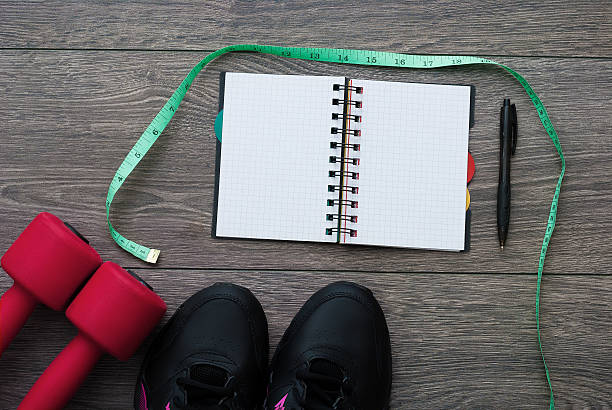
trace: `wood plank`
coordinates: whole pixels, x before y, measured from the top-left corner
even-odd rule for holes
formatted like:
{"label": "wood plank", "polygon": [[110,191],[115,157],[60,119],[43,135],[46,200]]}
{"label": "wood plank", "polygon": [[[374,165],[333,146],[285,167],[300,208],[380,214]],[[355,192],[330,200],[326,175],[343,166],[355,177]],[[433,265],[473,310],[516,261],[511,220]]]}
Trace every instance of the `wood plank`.
{"label": "wood plank", "polygon": [[[381,303],[386,315],[391,334],[394,372],[391,408],[544,408],[548,400],[543,368],[538,351],[534,317],[535,276],[531,275],[381,274],[322,272],[198,271],[180,270],[143,270],[139,272],[160,294],[170,306],[164,321],[191,294],[217,281],[231,281],[249,287],[260,300],[267,314],[273,350],[293,316],[309,296],[321,287],[338,279],[356,281],[371,288]],[[543,342],[554,385],[557,408],[583,407],[602,408],[612,405],[612,351],[608,348],[612,335],[612,276],[549,275],[544,278],[542,305]],[[14,408],[51,360],[76,332],[62,315],[39,307],[0,361],[0,393],[3,408]],[[146,349],[142,348],[125,365],[111,357],[103,358],[70,405],[69,409],[129,408],[137,372]],[[0,280],[0,290],[6,289],[9,281],[3,274]]]}
{"label": "wood plank", "polygon": [[178,3],[141,1],[121,2],[88,2],[55,0],[46,2],[1,2],[0,33],[5,48],[20,48],[209,50],[236,43],[251,43],[298,46],[360,48],[419,53],[554,56],[612,56],[612,8],[606,0],[565,2],[551,1],[530,2],[525,0],[503,3],[491,0],[478,3],[454,2],[439,0],[418,3],[397,1],[356,3],[346,0],[337,0],[332,3],[319,0],[284,3],[268,0],[262,1],[200,2],[196,0],[184,0]]}
{"label": "wood plank", "polygon": [[[118,230],[129,238],[163,250],[158,267],[442,272],[535,272],[552,195],[560,167],[557,155],[522,89],[507,73],[492,67],[469,67],[462,69],[409,70],[345,66],[307,62],[250,54],[225,56],[200,75],[164,135],[125,184],[112,206],[112,220]],[[216,113],[219,71],[335,75],[385,80],[467,84],[476,85],[476,120],[470,136],[470,149],[476,161],[476,175],[469,187],[472,200],[472,248],[467,254],[255,240],[214,240],[210,237],[213,201],[215,142],[212,132]],[[48,209],[74,224],[105,257],[127,266],[145,266],[114,244],[107,231],[104,206],[108,184],[125,154],[189,69],[201,55],[196,53],[82,52],[3,51],[0,55],[0,86],[8,103],[0,108],[6,138],[0,139],[0,209],[4,234],[0,238],[0,250],[5,250],[37,212]],[[546,264],[546,272],[609,273],[612,257],[607,242],[612,225],[609,217],[612,188],[610,184],[612,141],[606,137],[612,125],[606,104],[611,98],[612,62],[604,59],[536,59],[508,58],[501,60],[523,73],[537,90],[559,132],[567,160],[567,173],[561,196],[557,225]],[[496,237],[495,208],[498,165],[498,111],[503,97],[509,97],[517,103],[520,120],[518,150],[512,164],[513,204],[510,233],[506,251],[500,254]]]}

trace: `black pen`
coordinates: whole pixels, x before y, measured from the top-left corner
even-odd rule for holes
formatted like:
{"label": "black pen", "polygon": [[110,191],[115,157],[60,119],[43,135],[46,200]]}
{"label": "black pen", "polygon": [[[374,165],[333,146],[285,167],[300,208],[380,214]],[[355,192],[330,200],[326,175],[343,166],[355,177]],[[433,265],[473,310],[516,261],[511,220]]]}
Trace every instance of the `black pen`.
{"label": "black pen", "polygon": [[517,142],[517,117],[515,104],[510,104],[510,99],[504,99],[500,114],[500,156],[499,181],[497,199],[497,221],[498,233],[501,250],[503,250],[508,231],[510,212],[511,186],[510,181],[510,170],[511,156],[515,153]]}

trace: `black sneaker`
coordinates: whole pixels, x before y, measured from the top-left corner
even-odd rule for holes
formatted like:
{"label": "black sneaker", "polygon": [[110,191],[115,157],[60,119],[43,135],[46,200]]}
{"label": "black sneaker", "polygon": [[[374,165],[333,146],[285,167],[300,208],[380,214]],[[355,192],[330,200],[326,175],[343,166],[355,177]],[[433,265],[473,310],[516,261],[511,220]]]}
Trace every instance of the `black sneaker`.
{"label": "black sneaker", "polygon": [[265,397],[268,356],[268,331],[266,318],[260,303],[248,289],[232,284],[218,283],[195,294],[182,304],[153,342],[146,355],[139,374],[134,397],[134,406],[136,410],[179,409],[253,409],[261,405]]}
{"label": "black sneaker", "polygon": [[382,410],[388,408],[391,385],[391,353],[388,329],[381,307],[369,289],[352,283],[338,282],[327,286],[314,294],[299,311],[286,331],[275,352],[271,366],[269,391],[265,406],[267,410],[307,409],[351,409]]}

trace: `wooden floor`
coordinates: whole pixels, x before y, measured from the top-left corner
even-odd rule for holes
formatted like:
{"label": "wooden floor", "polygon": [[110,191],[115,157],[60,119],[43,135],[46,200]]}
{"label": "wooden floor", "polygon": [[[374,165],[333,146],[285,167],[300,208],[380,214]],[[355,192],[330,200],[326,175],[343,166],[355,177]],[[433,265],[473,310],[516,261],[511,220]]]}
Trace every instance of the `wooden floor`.
{"label": "wooden floor", "polygon": [[[386,314],[392,338],[394,374],[391,408],[545,408],[548,396],[543,367],[537,346],[534,310],[538,257],[560,162],[525,93],[509,74],[492,67],[471,67],[420,71],[313,63],[252,54],[234,54],[221,57],[200,74],[168,129],[121,190],[112,206],[112,223],[127,237],[163,250],[158,265],[146,265],[118,248],[107,231],[104,206],[108,185],[124,156],[191,67],[210,51],[233,43],[359,48],[415,53],[483,55],[510,66],[526,77],[543,101],[558,132],[567,158],[567,169],[542,284],[542,337],[558,408],[610,408],[612,404],[612,254],[610,242],[612,203],[612,149],[610,103],[612,99],[612,4],[608,1],[495,2],[401,1],[357,5],[346,0],[293,2],[182,1],[90,2],[53,0],[44,2],[0,2],[0,75],[2,136],[0,140],[0,253],[4,252],[32,218],[40,211],[51,211],[81,230],[103,257],[138,271],[169,304],[168,316],[191,294],[219,280],[247,285],[263,303],[269,322],[273,349],[298,308],[317,289],[337,279],[356,281],[372,288]],[[333,75],[388,80],[476,85],[475,125],[470,134],[470,149],[476,162],[476,175],[471,184],[472,248],[465,254],[249,240],[215,240],[211,238],[215,145],[213,130],[220,71]],[[0,361],[0,409],[14,409],[43,370],[76,332],[62,314],[39,307]],[[126,364],[105,356],[68,406],[72,409],[130,409],[134,381],[149,340]],[[511,227],[506,250],[500,254],[496,238],[495,209],[498,162],[498,112],[504,96],[516,101],[520,125],[517,154],[512,163],[513,203]],[[0,293],[13,283],[8,276],[0,273]]]}

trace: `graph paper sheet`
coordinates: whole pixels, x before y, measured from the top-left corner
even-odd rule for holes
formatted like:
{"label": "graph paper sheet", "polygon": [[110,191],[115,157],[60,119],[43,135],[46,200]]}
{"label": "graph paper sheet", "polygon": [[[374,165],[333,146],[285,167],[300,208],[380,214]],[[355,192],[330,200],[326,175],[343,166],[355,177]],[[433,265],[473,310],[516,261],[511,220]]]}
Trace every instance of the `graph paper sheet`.
{"label": "graph paper sheet", "polygon": [[333,84],[344,84],[344,77],[268,75],[237,73],[226,73],[225,86],[216,236],[229,237],[328,242],[335,242],[336,238],[325,234],[327,223],[325,215],[331,210],[327,205],[330,163],[330,153],[332,98],[338,97],[338,92],[333,90]]}
{"label": "graph paper sheet", "polygon": [[342,91],[333,90],[333,84],[344,84],[343,77],[298,76],[227,73],[225,77],[224,106],[216,229],[216,236],[228,237],[330,242],[340,239],[340,243],[449,250],[464,250],[468,136],[470,112],[470,87],[352,80],[352,87],[363,87],[363,94],[353,94],[353,99],[362,101],[361,122],[350,125],[361,130],[361,136],[352,136],[350,143],[360,143],[360,150],[350,155],[359,157],[358,180],[346,178],[346,184],[358,187],[358,194],[347,193],[345,198],[358,201],[358,208],[342,207],[342,214],[358,216],[357,222],[342,222],[346,227],[357,231],[356,235],[325,235],[326,228],[338,226],[325,218],[328,213],[338,213],[338,207],[328,207],[327,200],[336,196],[328,191],[328,185],[339,182],[329,177],[329,171],[339,167],[330,162],[330,142],[342,137],[330,134],[331,126],[342,127],[342,121],[332,121],[331,114],[340,109],[331,105],[332,98],[343,98]]}
{"label": "graph paper sheet", "polygon": [[358,215],[357,236],[345,238],[347,243],[460,251],[464,249],[466,200],[468,140],[470,109],[470,86],[460,86],[353,80],[352,85],[363,87],[362,104],[361,144],[358,187],[359,207],[353,213]]}

